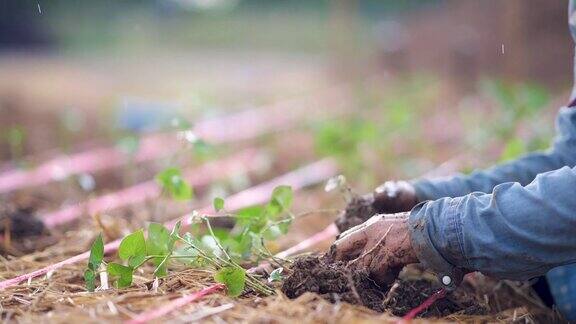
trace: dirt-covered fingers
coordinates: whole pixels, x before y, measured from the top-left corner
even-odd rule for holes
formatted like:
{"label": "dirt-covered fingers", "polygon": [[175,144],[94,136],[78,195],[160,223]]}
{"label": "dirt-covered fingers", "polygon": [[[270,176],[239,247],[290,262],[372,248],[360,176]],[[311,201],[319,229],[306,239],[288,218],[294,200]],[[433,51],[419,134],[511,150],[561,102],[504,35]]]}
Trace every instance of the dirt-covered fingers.
{"label": "dirt-covered fingers", "polygon": [[335,260],[347,261],[352,260],[356,258],[362,254],[367,243],[369,238],[365,230],[366,227],[364,223],[349,230],[342,234],[340,238],[334,242],[331,248],[330,252],[330,256]]}
{"label": "dirt-covered fingers", "polygon": [[360,224],[355,226],[343,232],[338,236],[338,240],[343,239],[352,234],[363,230],[366,228],[367,224],[366,223],[362,223]]}

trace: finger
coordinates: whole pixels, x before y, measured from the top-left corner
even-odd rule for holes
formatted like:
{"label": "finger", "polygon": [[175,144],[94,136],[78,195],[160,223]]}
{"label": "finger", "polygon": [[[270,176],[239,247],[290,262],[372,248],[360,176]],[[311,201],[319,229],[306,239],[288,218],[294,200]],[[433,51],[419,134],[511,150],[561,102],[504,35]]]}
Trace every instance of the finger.
{"label": "finger", "polygon": [[383,288],[391,284],[398,278],[399,274],[403,267],[381,267],[377,270],[373,269],[370,274],[371,278],[380,286]]}
{"label": "finger", "polygon": [[362,231],[366,232],[376,224],[382,219],[386,216],[384,215],[375,215],[370,218],[366,221],[361,224],[355,226],[341,233],[337,238],[337,240],[343,239],[358,232]]}
{"label": "finger", "polygon": [[365,231],[361,230],[359,230],[350,233],[334,242],[331,248],[330,253],[334,260],[339,260],[346,261],[354,259],[361,255],[366,245],[368,238]]}
{"label": "finger", "polygon": [[338,236],[338,239],[342,239],[349,235],[350,235],[355,232],[363,230],[366,226],[366,223],[361,223],[361,224],[354,226],[343,232]]}
{"label": "finger", "polygon": [[376,253],[373,256],[370,260],[370,262],[367,266],[368,271],[369,269],[370,276],[377,284],[381,286],[385,286],[389,285],[397,278],[399,274],[402,269],[402,266],[398,266],[394,261],[394,257],[390,255],[389,251],[383,245],[380,250]]}

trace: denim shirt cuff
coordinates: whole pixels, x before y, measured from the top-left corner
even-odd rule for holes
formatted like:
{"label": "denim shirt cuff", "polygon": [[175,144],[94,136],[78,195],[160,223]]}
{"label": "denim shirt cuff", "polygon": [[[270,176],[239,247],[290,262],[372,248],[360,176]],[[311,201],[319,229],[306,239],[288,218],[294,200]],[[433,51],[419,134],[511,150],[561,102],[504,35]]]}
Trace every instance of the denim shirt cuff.
{"label": "denim shirt cuff", "polygon": [[467,263],[463,251],[461,241],[461,227],[458,212],[459,198],[444,198],[440,200],[424,202],[414,207],[410,213],[409,222],[410,234],[412,246],[419,260],[425,267],[439,275],[446,275],[459,280],[465,272],[463,264]]}

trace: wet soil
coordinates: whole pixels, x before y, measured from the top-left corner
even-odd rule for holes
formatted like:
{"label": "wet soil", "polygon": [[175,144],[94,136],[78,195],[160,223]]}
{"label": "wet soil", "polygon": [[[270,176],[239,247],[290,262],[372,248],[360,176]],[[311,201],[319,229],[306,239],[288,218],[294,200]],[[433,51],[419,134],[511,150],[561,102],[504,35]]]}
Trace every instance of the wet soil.
{"label": "wet soil", "polygon": [[341,233],[352,227],[356,226],[363,223],[371,217],[378,213],[373,206],[374,199],[373,199],[372,195],[366,195],[364,196],[357,196],[353,197],[351,202],[347,206],[343,214],[338,217],[335,221],[335,225],[336,225],[340,233]]}
{"label": "wet soil", "polygon": [[[428,297],[440,289],[431,282],[425,279],[415,280],[406,280],[398,279],[390,286],[381,287],[370,278],[366,271],[350,270],[344,262],[331,262],[327,257],[315,256],[304,256],[296,259],[292,267],[292,273],[284,280],[281,290],[288,298],[295,298],[307,292],[317,293],[331,302],[347,302],[352,304],[361,305],[379,312],[388,311],[397,316],[403,316],[415,307],[419,305]],[[481,315],[486,314],[486,307],[482,306],[473,294],[458,290],[449,294],[420,315],[422,317],[439,317],[457,313],[472,315]]]}

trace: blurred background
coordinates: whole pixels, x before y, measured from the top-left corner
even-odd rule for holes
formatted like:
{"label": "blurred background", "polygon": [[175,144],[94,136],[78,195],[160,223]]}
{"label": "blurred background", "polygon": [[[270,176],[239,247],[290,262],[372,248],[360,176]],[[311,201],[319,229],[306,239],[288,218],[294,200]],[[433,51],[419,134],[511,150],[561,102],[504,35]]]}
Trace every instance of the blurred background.
{"label": "blurred background", "polygon": [[[128,1],[0,0],[0,169],[29,168],[47,157],[88,149],[103,144],[128,145],[142,134],[170,129],[175,117],[194,122],[293,100],[313,100],[309,111],[325,111],[324,118],[304,118],[277,137],[258,139],[274,156],[287,158],[278,163],[286,168],[327,155],[337,158],[344,173],[356,187],[367,189],[386,179],[417,177],[440,165],[465,172],[547,146],[553,134],[553,118],[558,108],[566,102],[572,82],[572,44],[567,25],[567,0],[403,0],[152,0]],[[346,106],[331,113],[334,106]]]}

